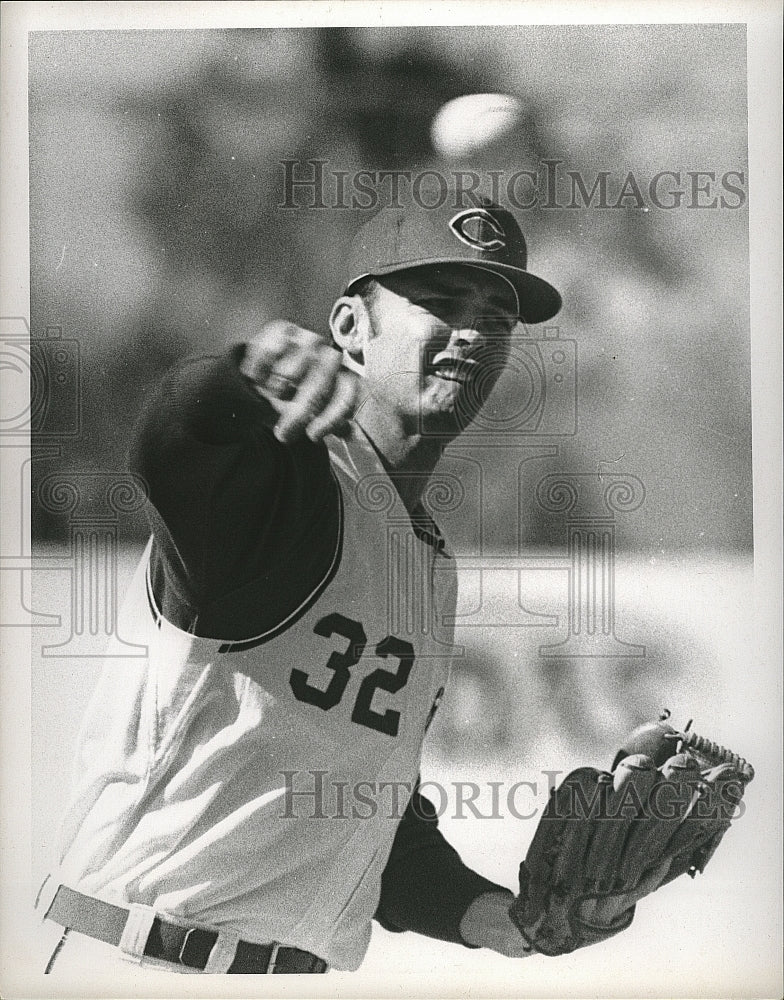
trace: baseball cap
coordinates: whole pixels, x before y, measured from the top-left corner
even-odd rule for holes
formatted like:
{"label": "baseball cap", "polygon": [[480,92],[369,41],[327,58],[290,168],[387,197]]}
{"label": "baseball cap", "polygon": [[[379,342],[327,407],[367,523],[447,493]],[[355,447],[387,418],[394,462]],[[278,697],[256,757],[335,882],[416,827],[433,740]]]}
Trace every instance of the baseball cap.
{"label": "baseball cap", "polygon": [[527,245],[523,234],[512,213],[484,198],[479,198],[476,203],[462,208],[450,201],[436,208],[414,206],[399,208],[384,208],[357,232],[349,252],[347,292],[362,278],[384,275],[416,267],[441,264],[464,264],[497,273],[511,284],[517,294],[521,321],[535,324],[551,318],[561,309],[562,299],[557,290],[546,281],[527,270]]}

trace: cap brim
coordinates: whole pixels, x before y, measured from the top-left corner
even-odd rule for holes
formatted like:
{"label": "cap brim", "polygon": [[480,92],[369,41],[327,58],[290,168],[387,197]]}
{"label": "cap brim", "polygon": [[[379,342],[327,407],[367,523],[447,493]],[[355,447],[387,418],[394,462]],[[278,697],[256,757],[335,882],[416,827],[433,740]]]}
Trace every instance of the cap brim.
{"label": "cap brim", "polygon": [[363,278],[394,273],[400,271],[441,264],[458,264],[464,266],[497,273],[511,283],[517,293],[520,306],[520,320],[525,323],[540,323],[552,318],[558,313],[562,306],[562,298],[559,292],[545,280],[529,272],[513,266],[487,261],[473,261],[455,257],[443,257],[407,264],[405,263],[379,267],[356,277],[346,287],[346,291]]}

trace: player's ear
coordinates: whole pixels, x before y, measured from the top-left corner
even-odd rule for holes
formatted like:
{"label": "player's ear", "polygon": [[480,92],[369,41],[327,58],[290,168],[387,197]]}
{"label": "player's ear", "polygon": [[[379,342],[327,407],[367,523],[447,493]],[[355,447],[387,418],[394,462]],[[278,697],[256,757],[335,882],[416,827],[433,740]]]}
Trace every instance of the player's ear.
{"label": "player's ear", "polygon": [[364,365],[364,349],[365,341],[369,334],[370,324],[367,309],[361,297],[357,295],[349,295],[338,298],[332,308],[329,320],[330,328],[335,343],[358,365]]}

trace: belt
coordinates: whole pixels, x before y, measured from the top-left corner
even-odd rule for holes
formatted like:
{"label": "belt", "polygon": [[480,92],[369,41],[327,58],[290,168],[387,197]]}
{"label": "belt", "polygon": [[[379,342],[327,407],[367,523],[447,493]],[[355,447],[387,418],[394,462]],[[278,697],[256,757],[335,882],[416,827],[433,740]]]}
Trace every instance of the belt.
{"label": "belt", "polygon": [[[115,946],[119,945],[129,914],[129,909],[84,895],[64,885],[60,885],[46,914],[47,918],[72,930]],[[156,916],[153,921],[143,952],[145,956],[170,962],[203,971],[219,936],[218,932],[200,927],[191,927],[175,924]],[[227,970],[229,974],[262,974],[323,973],[327,971],[326,962],[307,951],[274,943],[262,945],[239,940],[233,962]]]}

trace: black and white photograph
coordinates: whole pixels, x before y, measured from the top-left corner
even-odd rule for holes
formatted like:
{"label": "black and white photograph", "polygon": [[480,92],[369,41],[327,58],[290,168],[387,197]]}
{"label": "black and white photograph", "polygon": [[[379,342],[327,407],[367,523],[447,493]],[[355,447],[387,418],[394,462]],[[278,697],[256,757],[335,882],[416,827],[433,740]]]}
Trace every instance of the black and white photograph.
{"label": "black and white photograph", "polygon": [[781,362],[781,6],[773,3],[5,3],[2,7],[2,382],[0,995],[5,998],[268,997],[780,998],[782,983]]}

